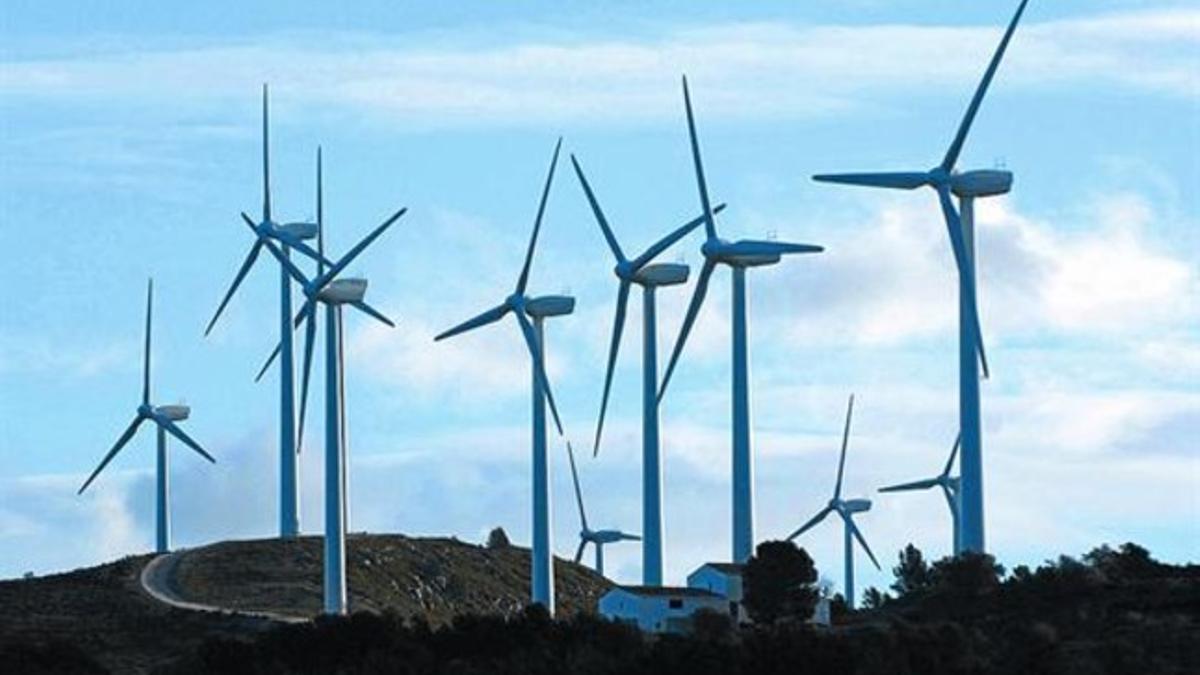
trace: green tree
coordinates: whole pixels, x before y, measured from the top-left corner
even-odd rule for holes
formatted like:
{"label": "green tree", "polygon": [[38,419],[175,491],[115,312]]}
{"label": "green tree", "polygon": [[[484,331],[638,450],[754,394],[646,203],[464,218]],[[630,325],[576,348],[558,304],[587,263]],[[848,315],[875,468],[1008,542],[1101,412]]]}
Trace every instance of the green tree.
{"label": "green tree", "polygon": [[930,570],[920,550],[910,543],[899,553],[899,564],[892,569],[895,579],[891,587],[899,597],[928,589],[931,585]]}
{"label": "green tree", "polygon": [[817,571],[811,558],[804,549],[799,548],[789,541],[769,541],[758,545],[755,553],[746,564],[743,573],[743,603],[751,618],[757,623],[772,624],[783,618],[806,620],[811,617],[818,595],[815,586]]}
{"label": "green tree", "polygon": [[868,587],[863,594],[862,604],[865,609],[878,609],[885,605],[892,598],[887,594],[874,587]]}

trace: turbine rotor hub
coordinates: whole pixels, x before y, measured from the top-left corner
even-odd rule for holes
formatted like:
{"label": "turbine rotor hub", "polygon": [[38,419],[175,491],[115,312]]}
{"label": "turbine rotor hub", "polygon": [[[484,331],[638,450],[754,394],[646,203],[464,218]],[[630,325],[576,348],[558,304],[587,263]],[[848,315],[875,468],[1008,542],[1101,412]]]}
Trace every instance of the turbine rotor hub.
{"label": "turbine rotor hub", "polygon": [[721,247],[727,243],[722,239],[715,237],[705,241],[701,248],[701,252],[707,259],[718,255]]}

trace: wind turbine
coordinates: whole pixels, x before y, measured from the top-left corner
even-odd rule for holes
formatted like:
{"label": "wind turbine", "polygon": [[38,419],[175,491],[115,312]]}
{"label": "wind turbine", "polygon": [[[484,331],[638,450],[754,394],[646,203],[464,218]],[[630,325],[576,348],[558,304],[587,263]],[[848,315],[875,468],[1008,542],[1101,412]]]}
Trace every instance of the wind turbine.
{"label": "wind turbine", "polygon": [[581,521],[580,542],[574,557],[574,563],[579,564],[587,544],[593,544],[595,548],[595,569],[597,573],[603,576],[604,572],[603,545],[624,541],[640,541],[641,537],[613,529],[591,530],[587,521],[581,490],[572,448],[568,441],[567,446],[575,493]]}
{"label": "wind turbine", "polygon": [[347,454],[345,430],[344,383],[344,356],[342,306],[348,304],[355,306],[363,305],[368,282],[365,278],[337,278],[348,265],[408,210],[402,208],[376,228],[328,269],[311,280],[295,266],[273,242],[267,241],[264,245],[301,286],[306,299],[300,313],[306,323],[305,362],[302,385],[301,421],[307,396],[318,302],[326,306],[325,529],[324,545],[324,611],[328,614],[344,614],[347,610],[347,601],[345,561]]}
{"label": "wind turbine", "polygon": [[148,420],[153,422],[157,428],[156,502],[156,552],[163,553],[170,551],[169,468],[166,434],[174,436],[210,462],[215,463],[215,459],[175,423],[188,419],[191,409],[183,404],[155,406],[150,403],[150,360],[153,283],[152,278],[148,283],[146,309],[142,398],[133,420],[78,491],[81,495],[100,473],[132,438],[142,423]]}
{"label": "wind turbine", "polygon": [[952,550],[955,556],[961,554],[960,507],[960,477],[949,475],[960,447],[961,433],[956,439],[949,457],[941,473],[935,477],[881,488],[879,492],[889,493],[894,492],[926,490],[935,487],[940,487],[946,500],[952,519]]}
{"label": "wind turbine", "polygon": [[[308,386],[308,374],[311,370],[316,335],[315,314],[315,305],[305,303],[292,322],[293,327],[305,326],[306,334],[300,411],[296,445],[297,454],[301,451],[306,418],[306,405]],[[323,181],[322,148],[317,146],[316,174],[317,192],[316,196],[318,253],[317,260],[317,277],[307,283],[314,284],[326,271],[326,265],[333,265],[324,256]],[[345,303],[389,327],[395,327],[395,322],[360,298]],[[282,339],[265,361],[256,378],[256,382],[265,374],[275,360],[282,353],[283,345]],[[300,282],[301,290],[308,298],[319,290],[314,286],[306,287],[304,282]],[[406,207],[394,214],[387,224],[388,226],[406,212]],[[242,217],[248,225],[252,222],[243,212]]]}
{"label": "wind turbine", "polygon": [[732,444],[732,521],[733,525],[732,556],[734,562],[744,562],[752,556],[754,544],[753,488],[753,464],[751,452],[746,289],[745,273],[748,268],[777,264],[783,255],[821,252],[824,248],[816,245],[752,240],[726,241],[718,236],[706,185],[687,82],[684,76],[683,89],[692,153],[704,218],[706,239],[700,250],[705,260],[658,394],[660,402],[705,298],[710,278],[719,263],[732,269],[733,320],[732,325],[732,411],[733,421]]}
{"label": "wind turbine", "polygon": [[[674,230],[631,260],[625,256],[576,158],[571,155],[572,164],[606,240],[616,259],[614,272],[619,282],[616,311],[601,406],[594,443],[594,455],[598,453],[613,375],[624,326],[631,284],[642,286],[643,296],[643,472],[643,584],[647,586],[662,586],[664,558],[662,495],[662,463],[659,440],[656,293],[657,287],[684,284],[690,269],[684,264],[652,263],[652,260],[704,222],[704,216],[695,219]],[[726,205],[720,204],[713,209],[718,214]]]}
{"label": "wind turbine", "polygon": [[[813,176],[817,181],[909,190],[927,186],[936,191],[949,235],[959,277],[959,411],[962,442],[962,486],[961,503],[962,511],[961,550],[983,552],[985,544],[979,381],[981,369],[984,379],[989,375],[978,315],[976,297],[973,202],[976,198],[1005,194],[1011,190],[1013,173],[1003,170],[980,170],[958,173],[955,168],[972,123],[1029,0],[1021,1],[972,98],[955,136],[940,164],[928,171],[880,173],[826,174]],[[951,195],[959,199],[959,211],[954,208]]]}
{"label": "wind turbine", "polygon": [[822,521],[828,515],[835,512],[842,518],[844,526],[844,551],[845,597],[848,607],[853,609],[855,605],[853,550],[852,537],[858,541],[877,569],[880,567],[867,542],[853,521],[853,514],[869,511],[871,507],[871,501],[867,499],[842,500],[841,495],[845,460],[854,399],[852,394],[849,400],[834,495],[828,505],[802,526],[786,538],[791,541]]}
{"label": "wind turbine", "polygon": [[543,605],[550,614],[554,614],[554,588],[549,502],[549,459],[547,454],[545,408],[548,402],[559,434],[564,433],[545,371],[543,323],[546,318],[569,314],[574,310],[575,298],[568,296],[554,296],[528,297],[526,290],[531,265],[546,204],[562,142],[560,137],[556,145],[540,201],[522,269],[513,292],[498,305],[436,336],[437,341],[493,323],[511,313],[520,327],[532,361],[532,462],[533,468],[531,592],[532,603]]}
{"label": "wind turbine", "polygon": [[[283,356],[283,365],[280,376],[280,417],[279,438],[280,460],[280,508],[279,517],[280,537],[287,538],[297,537],[300,531],[299,514],[298,444],[295,424],[294,361],[291,325],[292,305],[292,282],[286,270],[280,267],[280,325],[281,339],[279,349]],[[205,337],[209,334],[228,303],[256,261],[265,243],[273,240],[279,242],[284,256],[289,257],[292,248],[311,258],[323,262],[323,256],[304,243],[318,234],[319,226],[313,223],[301,222],[281,224],[274,221],[272,215],[270,186],[268,89],[264,83],[262,95],[263,204],[261,221],[255,223],[243,213],[242,217],[251,227],[255,235],[255,241],[205,330]]]}

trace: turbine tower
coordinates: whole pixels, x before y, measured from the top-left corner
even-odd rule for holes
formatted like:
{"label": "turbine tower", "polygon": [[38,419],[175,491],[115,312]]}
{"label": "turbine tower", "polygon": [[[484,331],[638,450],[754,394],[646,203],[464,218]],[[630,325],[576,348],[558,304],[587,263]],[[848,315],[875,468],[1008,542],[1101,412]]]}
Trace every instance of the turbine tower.
{"label": "turbine tower", "polygon": [[568,441],[567,446],[575,493],[581,521],[580,542],[574,557],[574,563],[579,564],[587,544],[593,544],[595,548],[595,571],[603,577],[604,573],[603,545],[624,541],[640,541],[641,537],[618,530],[611,529],[591,530],[588,524],[583,502],[582,494],[571,444]]}
{"label": "turbine tower", "polygon": [[346,493],[348,449],[345,438],[345,425],[342,323],[342,306],[348,304],[356,306],[363,305],[367,282],[364,278],[337,278],[348,265],[408,210],[402,208],[385,221],[329,268],[312,279],[308,279],[272,241],[264,244],[302,288],[305,298],[300,314],[306,325],[305,360],[302,383],[301,416],[303,421],[310,374],[318,302],[326,306],[325,524],[323,576],[324,610],[326,614],[346,614],[347,608],[345,535],[346,531]]}
{"label": "turbine tower", "polygon": [[[281,538],[293,538],[300,533],[299,510],[298,444],[295,424],[294,361],[291,325],[292,305],[292,282],[286,269],[280,267],[280,306],[279,323],[281,336],[279,349],[283,356],[283,366],[280,373],[280,416],[279,439],[280,463],[280,494],[279,525]],[[228,303],[256,261],[264,244],[272,240],[279,242],[284,256],[289,257],[292,248],[309,257],[321,261],[323,257],[304,243],[318,234],[319,225],[303,222],[281,224],[274,221],[272,215],[270,185],[268,89],[264,83],[262,103],[263,202],[261,222],[254,223],[243,212],[242,217],[250,223],[255,235],[255,241],[205,330],[205,337],[209,334]]]}
{"label": "turbine tower", "polygon": [[152,278],[148,283],[146,309],[142,398],[133,420],[78,491],[81,495],[100,473],[132,438],[142,423],[149,420],[157,426],[156,501],[156,552],[165,553],[170,550],[169,459],[167,452],[167,434],[174,436],[210,462],[215,463],[215,459],[175,423],[188,419],[191,409],[183,404],[155,406],[150,403],[150,361],[153,283]]}
{"label": "turbine tower", "polygon": [[845,599],[850,610],[855,607],[853,548],[852,538],[857,540],[878,570],[880,567],[867,542],[853,521],[854,514],[868,511],[871,507],[871,501],[867,499],[842,500],[841,495],[845,460],[854,399],[852,394],[848,405],[835,490],[833,496],[828,505],[802,526],[786,538],[791,541],[819,523],[832,512],[836,512],[842,518],[844,526],[844,549]]}
{"label": "turbine tower", "polygon": [[704,220],[706,239],[700,250],[705,260],[658,394],[661,401],[707,292],[710,277],[719,263],[732,269],[733,320],[732,325],[732,414],[733,420],[732,443],[732,562],[745,562],[753,555],[754,541],[753,491],[753,464],[751,450],[746,288],[745,272],[748,268],[777,264],[783,255],[822,252],[822,246],[771,241],[741,240],[729,243],[718,236],[709,199],[686,78],[683,77],[683,89],[692,153]]}
{"label": "turbine tower", "polygon": [[[989,375],[977,310],[973,205],[975,198],[1005,194],[1010,191],[1013,178],[1011,172],[1000,170],[980,170],[957,173],[956,165],[974,119],[1029,0],[1022,0],[989,64],[952,141],[940,164],[929,171],[814,175],[816,181],[910,190],[928,186],[936,191],[949,235],[959,277],[959,425],[962,441],[961,475],[962,551],[984,552],[985,546],[981,422],[979,384],[981,369],[984,379]],[[959,210],[955,209],[951,195],[959,199]]]}
{"label": "turbine tower", "polygon": [[547,450],[545,408],[548,402],[559,435],[564,432],[545,371],[543,323],[546,318],[569,314],[574,310],[575,298],[568,296],[553,296],[529,297],[525,291],[546,204],[562,142],[559,137],[552,159],[535,219],[523,266],[514,290],[502,303],[436,336],[437,341],[493,323],[512,313],[521,330],[532,361],[532,464],[533,470],[531,592],[532,603],[543,605],[552,617],[555,610],[550,516],[549,461]]}
{"label": "turbine tower", "polygon": [[878,490],[883,493],[926,490],[935,487],[940,487],[946,500],[952,519],[952,551],[955,556],[959,555],[962,551],[960,520],[960,477],[949,475],[960,447],[961,434],[956,438],[949,457],[941,473],[934,477],[885,487]]}
{"label": "turbine tower", "polygon": [[[594,443],[594,454],[598,454],[613,374],[623,332],[631,284],[643,287],[643,419],[642,429],[643,451],[642,489],[643,495],[643,586],[661,586],[663,582],[664,552],[662,494],[662,463],[659,438],[656,294],[657,287],[683,284],[687,280],[689,269],[686,265],[664,263],[652,264],[652,260],[704,222],[704,216],[694,219],[665,236],[632,260],[625,256],[574,154],[571,158],[577,176],[616,261],[614,272],[619,282],[616,311],[601,406]],[[726,205],[720,204],[713,209],[718,214]]]}

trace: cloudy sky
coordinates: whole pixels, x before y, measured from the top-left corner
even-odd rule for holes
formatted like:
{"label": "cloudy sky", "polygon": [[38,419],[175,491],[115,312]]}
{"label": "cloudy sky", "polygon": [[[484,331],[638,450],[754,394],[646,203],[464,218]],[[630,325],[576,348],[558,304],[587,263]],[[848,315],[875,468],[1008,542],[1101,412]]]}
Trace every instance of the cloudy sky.
{"label": "cloudy sky", "polygon": [[[0,229],[7,253],[0,280],[0,577],[61,571],[153,547],[153,434],[145,430],[82,498],[74,491],[127,423],[138,401],[143,284],[156,278],[155,399],[194,406],[187,428],[221,460],[215,467],[178,448],[173,468],[176,539],[180,545],[271,535],[276,524],[276,383],[251,379],[276,339],[277,275],[264,258],[208,340],[201,333],[251,241],[236,214],[260,209],[259,86],[272,84],[273,200],[283,221],[314,215],[314,150],[325,147],[327,245],[342,251],[401,205],[410,213],[351,268],[371,278],[369,300],[399,320],[396,330],[349,318],[347,351],[353,529],[481,539],[497,524],[523,543],[529,534],[528,365],[516,327],[506,323],[435,346],[432,335],[503,298],[516,277],[555,138],[580,158],[626,250],[638,250],[698,212],[678,78],[688,73],[713,196],[731,205],[717,223],[723,235],[822,243],[827,251],[749,274],[758,538],[780,538],[821,507],[831,494],[846,396],[858,394],[845,489],[875,500],[859,524],[885,564],[910,540],[936,557],[949,551],[949,517],[938,494],[876,495],[878,486],[937,473],[956,434],[956,280],[943,226],[931,193],[881,193],[813,184],[815,171],[928,168],[940,159],[1014,2],[829,1],[697,8],[686,2],[581,4],[457,3],[454,8],[360,2],[352,15],[325,3],[204,4],[168,10],[159,3],[7,3],[0,24]],[[1033,1],[978,119],[959,166],[1014,170],[1013,193],[978,204],[980,304],[994,377],[983,386],[988,544],[1007,565],[1134,539],[1167,561],[1200,560],[1200,197],[1200,13],[1184,1]],[[668,576],[671,581],[729,551],[729,276],[720,270],[663,409]],[[552,377],[570,438],[586,447],[595,427],[615,288],[611,259],[573,174],[559,170],[529,288],[577,296],[576,314],[549,324]],[[639,529],[640,321],[628,323],[603,451],[580,465],[592,522]],[[578,524],[562,445],[554,445],[554,527],[558,554],[573,552]],[[303,529],[321,531],[320,415],[316,413],[303,463]],[[841,537],[832,521],[802,539],[824,573],[840,583]],[[690,288],[660,293],[660,351],[670,350]],[[621,582],[640,579],[637,548],[610,547],[609,570]],[[700,239],[693,236],[664,257],[698,266]],[[864,585],[887,582],[860,559]]]}

